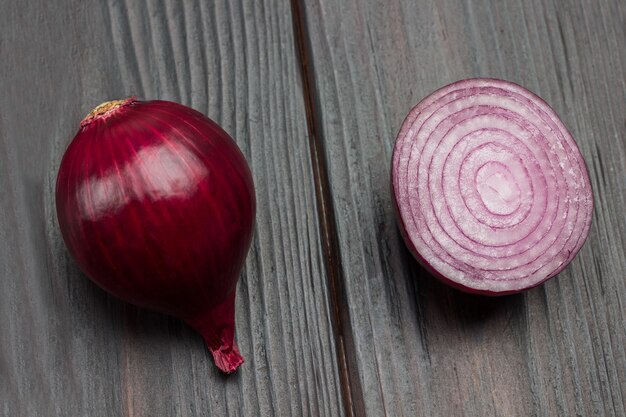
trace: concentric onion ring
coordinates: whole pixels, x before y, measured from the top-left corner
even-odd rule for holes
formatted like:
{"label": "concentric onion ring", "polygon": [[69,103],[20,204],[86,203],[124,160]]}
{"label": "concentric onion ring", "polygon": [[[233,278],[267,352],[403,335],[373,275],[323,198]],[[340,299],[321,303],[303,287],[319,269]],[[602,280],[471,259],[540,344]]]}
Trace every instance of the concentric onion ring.
{"label": "concentric onion ring", "polygon": [[518,292],[538,285],[562,271],[579,251],[589,232],[593,208],[593,196],[585,163],[573,139],[554,111],[540,98],[524,88],[509,82],[492,79],[468,79],[451,84],[436,91],[419,103],[405,119],[394,148],[392,167],[393,192],[403,237],[416,258],[435,275],[450,284],[466,291],[494,295]]}

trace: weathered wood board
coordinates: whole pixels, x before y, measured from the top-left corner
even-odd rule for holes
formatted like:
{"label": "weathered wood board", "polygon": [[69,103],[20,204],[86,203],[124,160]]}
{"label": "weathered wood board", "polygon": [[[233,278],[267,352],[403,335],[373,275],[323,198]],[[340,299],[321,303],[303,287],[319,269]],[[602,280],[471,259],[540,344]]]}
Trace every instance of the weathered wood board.
{"label": "weathered wood board", "polygon": [[[343,413],[319,238],[309,144],[289,4],[283,1],[190,1],[186,2],[136,1],[87,2],[66,0],[51,2],[0,1],[0,290],[0,383],[0,416],[225,416],[275,415],[280,416],[335,416]],[[89,282],[70,259],[60,237],[54,210],[53,189],[57,166],[82,117],[100,102],[135,94],[143,99],[166,99],[192,106],[220,123],[237,141],[252,166],[259,206],[254,242],[239,284],[237,304],[237,339],[246,362],[238,373],[227,378],[217,371],[200,337],[180,321],[120,303]]]}
{"label": "weathered wood board", "polygon": [[[346,308],[357,360],[353,362],[352,396],[355,415],[387,416],[538,416],[559,415],[618,416],[626,414],[626,221],[623,208],[626,196],[626,69],[625,2],[615,1],[589,2],[585,1],[391,0],[321,0],[302,3],[309,39],[308,57],[312,91],[311,105],[315,112],[320,140],[324,143],[338,244],[336,259],[345,282]],[[494,299],[465,295],[442,286],[424,273],[406,250],[395,224],[388,180],[392,148],[401,123],[412,106],[435,89],[459,79],[479,76],[504,78],[526,86],[550,102],[575,137],[587,161],[595,190],[596,209],[590,239],[572,265],[556,279],[524,294]]]}

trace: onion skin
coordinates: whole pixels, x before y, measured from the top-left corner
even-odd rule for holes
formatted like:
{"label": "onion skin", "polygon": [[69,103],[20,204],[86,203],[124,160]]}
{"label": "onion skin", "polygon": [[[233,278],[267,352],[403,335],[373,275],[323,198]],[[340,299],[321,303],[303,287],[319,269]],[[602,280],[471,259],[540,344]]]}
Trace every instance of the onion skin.
{"label": "onion skin", "polygon": [[394,202],[400,231],[411,253],[430,273],[449,285],[466,292],[492,296],[516,293],[537,286],[561,272],[577,254],[588,236],[593,212],[593,195],[585,162],[569,132],[552,109],[539,97],[517,84],[495,79],[467,79],[445,86],[422,100],[407,116],[399,133],[394,148],[391,173]]}
{"label": "onion skin", "polygon": [[226,373],[233,372],[243,361],[234,339],[234,306],[237,281],[251,243],[256,206],[252,177],[245,159],[232,138],[215,123],[197,111],[176,103],[164,101],[139,101],[132,98],[102,104],[86,117],[62,159],[56,183],[56,207],[61,233],[70,253],[87,276],[104,289],[127,302],[175,316],[184,320],[202,335],[218,367]]}

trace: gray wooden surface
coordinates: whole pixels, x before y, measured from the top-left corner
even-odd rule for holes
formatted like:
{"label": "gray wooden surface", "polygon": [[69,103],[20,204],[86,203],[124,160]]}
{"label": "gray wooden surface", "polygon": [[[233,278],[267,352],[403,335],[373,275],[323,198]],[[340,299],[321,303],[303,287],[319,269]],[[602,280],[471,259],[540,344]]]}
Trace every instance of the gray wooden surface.
{"label": "gray wooden surface", "polygon": [[[0,321],[0,415],[7,416],[336,416],[342,413],[338,375],[316,211],[316,204],[298,63],[295,57],[290,5],[283,1],[156,2],[130,1],[88,2],[65,0],[52,2],[0,1],[0,33],[2,38],[0,66],[0,314],[7,319]],[[53,193],[55,173],[64,150],[85,113],[100,102],[133,94],[146,99],[158,98],[179,101],[208,114],[237,139],[253,170],[259,209],[254,240],[237,293],[237,339],[246,362],[236,374],[228,377],[219,374],[200,336],[179,321],[121,303],[92,284],[68,258],[55,220]]]}
{"label": "gray wooden surface", "polygon": [[[626,416],[626,91],[626,5],[623,1],[353,0],[86,1],[27,2],[0,0],[0,316],[0,416],[460,416]],[[132,95],[180,101],[209,115],[234,136],[250,162],[257,191],[258,211],[254,242],[237,290],[237,339],[247,361],[235,375],[224,377],[215,369],[200,337],[179,321],[121,303],[91,284],[68,257],[54,217],[53,182],[62,153],[84,114],[101,101]],[[570,129],[588,163],[597,205],[591,235],[579,256],[559,277],[525,294],[492,299],[466,295],[444,287],[420,269],[404,247],[395,225],[389,190],[389,164],[394,137],[407,111],[426,94],[448,82],[472,76],[494,76],[521,83],[548,100]]]}
{"label": "gray wooden surface", "polygon": [[[351,331],[358,358],[354,365],[352,394],[355,415],[380,416],[530,416],[626,416],[626,218],[623,211],[626,193],[626,3],[622,1],[488,0],[319,0],[306,3],[305,15],[310,37],[309,53],[319,136],[324,143],[339,247],[335,260],[341,264]],[[412,259],[397,232],[390,202],[389,169],[394,138],[409,109],[431,91],[454,80],[477,76],[499,77],[520,83],[546,99],[562,117],[576,139],[589,165],[596,206],[590,239],[569,268],[556,279],[526,293],[493,300],[465,295],[434,282]]]}

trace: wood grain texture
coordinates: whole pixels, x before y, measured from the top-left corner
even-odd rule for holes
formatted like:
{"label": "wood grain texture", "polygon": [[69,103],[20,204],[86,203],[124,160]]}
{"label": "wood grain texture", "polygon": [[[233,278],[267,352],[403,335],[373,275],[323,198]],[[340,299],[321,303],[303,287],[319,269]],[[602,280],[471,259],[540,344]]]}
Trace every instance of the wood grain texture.
{"label": "wood grain texture", "polygon": [[[88,2],[61,0],[53,2],[0,1],[0,315],[0,416],[253,416],[335,416],[343,413],[318,226],[311,161],[289,4],[284,1],[128,1]],[[100,102],[133,94],[141,98],[174,100],[191,106],[217,121],[236,139],[250,163],[256,184],[258,211],[254,241],[237,293],[237,339],[246,362],[237,374],[225,377],[218,372],[200,337],[177,320],[123,304],[91,284],[68,257],[56,224],[53,195],[55,174],[63,152],[84,114]]]}
{"label": "wood grain texture", "polygon": [[[321,125],[317,133],[324,143],[340,259],[347,297],[348,326],[353,333],[355,362],[359,381],[351,399],[367,416],[549,416],[626,416],[626,223],[623,209],[626,196],[626,32],[626,5],[623,1],[489,0],[318,0],[302,2],[309,39],[307,57],[314,84],[311,104]],[[406,249],[396,228],[390,193],[389,170],[394,138],[410,108],[435,89],[456,80],[476,76],[498,77],[520,83],[546,99],[564,119],[588,163],[597,204],[590,238],[576,260],[556,279],[524,294],[492,299],[466,295],[444,287],[419,268]]]}

